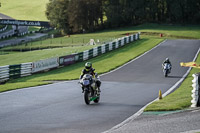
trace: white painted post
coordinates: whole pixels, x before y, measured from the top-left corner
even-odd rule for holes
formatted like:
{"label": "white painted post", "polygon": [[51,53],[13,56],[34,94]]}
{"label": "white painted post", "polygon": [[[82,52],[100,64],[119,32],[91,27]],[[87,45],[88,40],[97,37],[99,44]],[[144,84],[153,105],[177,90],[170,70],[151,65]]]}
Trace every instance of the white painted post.
{"label": "white painted post", "polygon": [[134,40],[134,37],[133,39],[134,35],[131,35],[131,42],[135,41]]}
{"label": "white painted post", "polygon": [[101,46],[102,54],[105,53],[105,44],[104,44]]}
{"label": "white painted post", "polygon": [[109,51],[112,51],[113,50],[112,43],[113,42],[109,42]]}
{"label": "white painted post", "polygon": [[96,46],[94,49],[93,47],[93,57],[97,56],[98,54],[98,50]]}
{"label": "white painted post", "polygon": [[124,37],[122,37],[121,40],[121,46],[125,45],[124,44]]}
{"label": "white painted post", "polygon": [[87,50],[83,52],[83,60],[87,60],[89,57],[89,50]]}
{"label": "white painted post", "polygon": [[192,92],[192,96],[191,94],[192,98],[191,103],[192,103],[191,107],[197,107],[198,97],[199,99],[198,93],[199,89],[198,80],[198,75],[196,74],[191,75],[195,78],[192,80],[192,85],[193,89]]}
{"label": "white painted post", "polygon": [[117,38],[116,41],[116,48],[119,48],[119,42]]}

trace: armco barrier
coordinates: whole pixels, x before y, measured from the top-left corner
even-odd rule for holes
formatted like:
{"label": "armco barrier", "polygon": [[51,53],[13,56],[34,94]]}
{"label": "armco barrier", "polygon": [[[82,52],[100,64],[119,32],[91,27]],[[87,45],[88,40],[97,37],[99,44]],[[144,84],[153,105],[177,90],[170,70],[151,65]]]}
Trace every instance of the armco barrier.
{"label": "armco barrier", "polygon": [[21,64],[21,70],[20,75],[21,77],[28,76],[32,74],[32,62],[28,63],[25,63]]}
{"label": "armco barrier", "polygon": [[89,58],[89,50],[87,50],[83,52],[83,60],[88,60]]}
{"label": "armco barrier", "polygon": [[4,26],[6,27],[1,28],[0,31],[1,32],[5,31],[7,29],[7,25]]}
{"label": "armco barrier", "polygon": [[98,47],[94,47],[96,48],[93,48],[93,57],[97,56],[98,54]]}
{"label": "armco barrier", "polygon": [[32,63],[22,63],[24,64],[13,65],[9,65],[0,67],[0,83],[4,82],[10,79],[13,79],[26,76],[31,75],[32,71]]}
{"label": "armco barrier", "polygon": [[34,62],[20,64],[16,65],[12,65],[4,66],[0,67],[0,83],[4,82],[10,79],[22,77],[30,75],[34,73],[43,71],[47,70],[61,66],[65,66],[76,63],[77,62],[81,62],[92,58],[105,53],[121,47],[129,43],[139,39],[139,34],[135,34],[137,35],[133,35],[120,38],[116,39],[113,41],[94,48],[76,54],[63,56],[58,58],[52,58],[38,61]]}
{"label": "armco barrier", "polygon": [[12,79],[19,78],[21,75],[21,64],[17,65],[10,65],[9,68],[9,78]]}
{"label": "armco barrier", "polygon": [[106,44],[103,44],[101,47],[101,52],[102,54],[106,52],[106,46],[105,48]]}
{"label": "armco barrier", "polygon": [[3,82],[7,81],[9,78],[9,65],[5,66],[0,67],[0,83]]}
{"label": "armco barrier", "polygon": [[77,56],[77,61],[75,62],[80,61],[84,61],[90,59],[99,55],[102,54],[106,53],[113,50],[121,47],[124,46],[124,45],[139,39],[139,34],[135,34],[137,35],[133,35],[125,37],[119,38],[113,41],[102,45],[91,49],[87,50],[83,52],[78,53],[77,55],[78,57]]}
{"label": "armco barrier", "polygon": [[93,49],[91,49],[87,52],[89,52],[89,59],[93,57],[94,57],[93,54]]}
{"label": "armco barrier", "polygon": [[77,60],[78,62],[78,58],[77,54],[74,54],[70,55],[59,57],[59,65],[63,65],[66,66],[72,64],[74,64]]}
{"label": "armco barrier", "polygon": [[98,55],[102,54],[102,46],[98,46],[97,48],[98,50],[97,51]]}
{"label": "armco barrier", "polygon": [[84,61],[83,60],[83,52],[79,52],[81,53],[78,53],[78,62]]}
{"label": "armco barrier", "polygon": [[33,61],[32,68],[32,73],[36,73],[42,71],[50,69],[55,68],[59,66],[59,58],[48,58],[50,59],[41,60],[34,62]]}

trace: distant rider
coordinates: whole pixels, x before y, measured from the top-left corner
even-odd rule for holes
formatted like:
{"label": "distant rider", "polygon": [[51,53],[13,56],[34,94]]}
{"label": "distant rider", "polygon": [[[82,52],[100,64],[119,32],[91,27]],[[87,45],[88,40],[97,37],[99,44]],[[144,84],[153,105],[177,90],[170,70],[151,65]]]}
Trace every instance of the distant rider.
{"label": "distant rider", "polygon": [[101,82],[99,78],[97,73],[93,72],[96,70],[93,68],[92,67],[92,63],[91,62],[87,62],[86,64],[85,62],[85,69],[83,69],[81,74],[80,79],[82,79],[85,74],[89,74],[93,76],[94,77],[98,88],[98,92],[101,92],[100,89]]}
{"label": "distant rider", "polygon": [[163,69],[165,63],[170,64],[170,69],[169,73],[171,73],[171,70],[172,66],[170,61],[169,58],[166,58],[163,63],[162,66]]}

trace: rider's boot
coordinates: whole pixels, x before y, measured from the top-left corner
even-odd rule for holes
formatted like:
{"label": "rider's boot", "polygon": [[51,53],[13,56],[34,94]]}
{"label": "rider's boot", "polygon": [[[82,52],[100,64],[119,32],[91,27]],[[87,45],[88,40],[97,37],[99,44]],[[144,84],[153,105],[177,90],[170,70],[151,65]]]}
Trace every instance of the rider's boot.
{"label": "rider's boot", "polygon": [[84,93],[84,88],[82,86],[82,93]]}
{"label": "rider's boot", "polygon": [[98,87],[97,93],[100,94],[100,91],[101,93],[100,87]]}

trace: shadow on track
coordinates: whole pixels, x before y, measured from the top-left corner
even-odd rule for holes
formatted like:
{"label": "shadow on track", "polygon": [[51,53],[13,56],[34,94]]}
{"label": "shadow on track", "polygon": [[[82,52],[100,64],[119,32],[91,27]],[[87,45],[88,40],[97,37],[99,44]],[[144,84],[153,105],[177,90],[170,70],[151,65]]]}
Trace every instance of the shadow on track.
{"label": "shadow on track", "polygon": [[166,78],[182,78],[182,76],[169,76]]}

